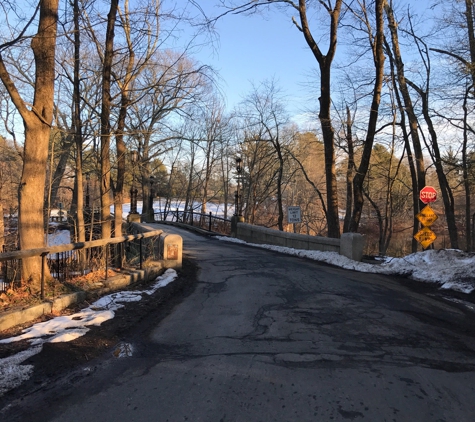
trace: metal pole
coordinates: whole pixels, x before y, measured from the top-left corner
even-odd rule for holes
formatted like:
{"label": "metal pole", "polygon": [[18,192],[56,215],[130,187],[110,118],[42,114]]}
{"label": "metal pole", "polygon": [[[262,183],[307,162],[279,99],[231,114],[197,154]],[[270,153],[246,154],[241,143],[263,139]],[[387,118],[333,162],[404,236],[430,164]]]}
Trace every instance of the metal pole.
{"label": "metal pole", "polygon": [[151,175],[149,179],[150,185],[149,205],[149,213],[151,222],[153,222],[155,221],[153,204],[154,192],[154,179],[155,179],[153,175]]}
{"label": "metal pole", "polygon": [[140,238],[139,241],[139,247],[140,263],[140,269],[142,269],[143,259],[143,251],[142,242],[143,244],[142,240],[144,239]]}
{"label": "metal pole", "polygon": [[140,153],[137,151],[131,151],[132,174],[132,183],[130,191],[130,203],[131,201],[130,209],[130,213],[133,214],[137,214],[137,197],[138,191],[135,187],[136,171],[136,165],[140,157],[139,156]]}
{"label": "metal pole", "polygon": [[212,227],[212,213],[210,210],[209,215],[209,231],[211,231]]}
{"label": "metal pole", "polygon": [[241,216],[241,208],[242,204],[240,204],[241,196],[240,190],[240,186],[242,171],[242,161],[241,157],[236,157],[237,185],[236,198],[235,202],[236,200],[235,208],[236,206],[235,215],[237,216]]}
{"label": "metal pole", "polygon": [[45,280],[45,274],[46,258],[46,254],[42,254],[41,275],[41,300],[44,300]]}
{"label": "metal pole", "polygon": [[87,211],[88,211],[90,207],[90,196],[89,187],[90,177],[89,173],[86,173],[86,188],[85,207]]}
{"label": "metal pole", "polygon": [[471,250],[474,250],[475,248],[475,212],[472,216],[472,241]]}
{"label": "metal pole", "polygon": [[241,216],[241,209],[240,198],[241,200],[239,181],[238,184],[237,189],[235,192],[235,211],[234,215],[237,216]]}
{"label": "metal pole", "polygon": [[105,248],[105,280],[107,280],[108,276],[108,246],[106,243]]}

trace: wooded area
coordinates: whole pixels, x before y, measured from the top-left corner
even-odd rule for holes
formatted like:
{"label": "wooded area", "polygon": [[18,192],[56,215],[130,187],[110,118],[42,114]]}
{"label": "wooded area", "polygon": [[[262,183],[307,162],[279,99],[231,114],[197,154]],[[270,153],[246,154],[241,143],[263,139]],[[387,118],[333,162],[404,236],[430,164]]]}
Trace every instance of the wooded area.
{"label": "wooded area", "polygon": [[[421,249],[413,237],[421,227],[416,217],[422,207],[418,193],[427,184],[437,188],[440,199],[433,207],[440,216],[435,227],[438,238],[435,247],[474,250],[473,188],[475,181],[473,112],[475,87],[475,38],[472,0],[430,2],[438,17],[429,22],[401,3],[389,0],[326,0],[218,1],[212,16],[204,15],[199,1],[120,0],[30,0],[28,7],[6,0],[0,6],[0,135],[0,212],[8,219],[18,218],[18,236],[9,248],[31,249],[44,246],[50,210],[61,203],[74,218],[74,241],[85,242],[87,218],[95,210],[100,214],[101,236],[122,235],[122,204],[129,203],[135,189],[143,203],[143,215],[151,213],[151,195],[166,201],[181,200],[186,210],[196,206],[205,213],[210,202],[222,204],[225,213],[242,214],[246,222],[306,234],[339,237],[342,232],[359,232],[367,235],[367,253],[401,256]],[[315,97],[308,99],[315,130],[297,126],[286,107],[285,94],[275,79],[254,82],[239,105],[228,111],[215,69],[194,59],[194,49],[207,33],[211,41],[213,26],[232,14],[255,15],[272,18],[272,13],[283,13],[301,35],[301,43],[315,59]],[[24,259],[23,270],[33,287],[38,286],[41,259]],[[287,206],[301,206],[302,223],[286,224]],[[5,245],[4,219],[0,219],[0,248]],[[239,209],[231,211],[234,201],[239,177]],[[183,37],[180,49],[171,41]],[[241,170],[236,173],[236,157]]]}

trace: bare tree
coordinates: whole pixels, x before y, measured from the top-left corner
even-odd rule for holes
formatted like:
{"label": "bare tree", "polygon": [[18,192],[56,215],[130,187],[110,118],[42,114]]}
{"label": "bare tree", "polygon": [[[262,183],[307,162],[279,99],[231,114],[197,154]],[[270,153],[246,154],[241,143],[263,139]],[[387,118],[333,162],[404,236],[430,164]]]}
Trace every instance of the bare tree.
{"label": "bare tree", "polygon": [[[340,17],[344,0],[324,1],[315,2],[306,0],[293,1],[289,0],[270,0],[268,1],[247,1],[238,6],[227,6],[228,10],[220,18],[228,13],[251,13],[262,7],[279,6],[287,6],[298,13],[298,19],[293,16],[292,20],[298,30],[302,33],[306,43],[318,63],[320,74],[319,87],[320,91],[319,102],[319,119],[321,126],[324,144],[325,158],[326,187],[327,207],[328,236],[337,239],[340,235],[340,229],[338,205],[338,194],[335,162],[336,163],[334,131],[331,118],[331,83],[332,65],[337,49],[338,33]],[[315,7],[328,16],[328,27],[324,35],[315,38],[310,27],[308,8]],[[323,50],[322,45],[327,40],[327,49]]]}
{"label": "bare tree", "polygon": [[278,212],[277,225],[279,230],[283,231],[284,212],[283,207],[283,190],[284,168],[287,157],[285,149],[285,145],[289,140],[285,135],[284,128],[289,122],[287,113],[283,104],[283,100],[274,80],[265,81],[258,87],[254,86],[252,91],[244,100],[241,107],[241,114],[245,130],[252,135],[252,139],[256,142],[268,143],[272,148],[275,159],[275,166],[272,177],[274,181],[274,188],[277,204],[277,214]]}
{"label": "bare tree", "polygon": [[376,132],[379,113],[379,108],[384,77],[384,66],[385,56],[383,51],[384,31],[384,25],[383,6],[387,0],[375,0],[376,33],[373,35],[369,22],[368,14],[363,1],[362,13],[363,19],[368,29],[368,34],[374,61],[375,69],[375,78],[369,121],[361,159],[353,181],[353,188],[354,202],[352,216],[349,226],[349,232],[357,232],[361,216],[363,205],[363,185],[369,165],[375,136]]}
{"label": "bare tree", "polygon": [[421,99],[421,104],[422,114],[428,129],[430,141],[427,146],[436,170],[437,177],[442,195],[446,219],[448,227],[451,248],[459,249],[458,235],[458,231],[455,218],[455,202],[453,192],[445,173],[443,165],[443,160],[436,127],[430,113],[429,100],[431,73],[431,61],[427,44],[420,38],[415,35],[413,28],[411,28],[411,35],[418,49],[425,71],[425,81],[424,86],[420,86],[408,79],[407,84],[414,89]]}
{"label": "bare tree", "polygon": [[[194,139],[195,134],[186,133],[193,125],[193,115],[189,115],[191,109],[201,102],[208,89],[209,81],[208,68],[197,64],[186,56],[186,54],[165,50],[156,53],[142,73],[141,78],[137,80],[131,107],[129,113],[129,121],[127,127],[133,147],[140,152],[139,157],[140,161],[138,166],[143,194],[144,198],[149,195],[149,181],[153,171],[152,163],[160,154],[164,154],[173,144],[176,139]],[[187,129],[176,128],[185,120],[190,120],[183,126]],[[149,212],[147,201],[144,201],[144,213]]]}
{"label": "bare tree", "polygon": [[[444,115],[444,118],[451,122],[452,126],[462,131],[461,159],[459,168],[462,172],[462,176],[465,200],[465,242],[467,251],[473,250],[474,246],[472,229],[475,216],[471,216],[472,189],[470,178],[470,170],[474,163],[470,159],[470,152],[469,137],[474,135],[475,131],[469,121],[470,109],[470,104],[475,91],[475,41],[474,18],[473,10],[474,6],[473,0],[465,0],[461,2],[448,2],[454,6],[452,13],[444,14],[442,20],[447,22],[447,28],[443,28],[444,34],[448,33],[448,37],[444,38],[444,48],[431,48],[431,50],[444,55],[448,60],[450,66],[449,73],[456,76],[454,84],[465,85],[463,89],[456,90],[456,97],[462,98],[462,116],[457,123],[453,123],[453,119]],[[452,212],[454,212],[454,200],[450,191],[446,189],[448,198],[444,198],[444,206],[446,202],[450,213],[450,206],[452,201]],[[452,238],[457,235],[457,227],[451,229],[449,225],[449,234],[452,242]],[[448,46],[446,40],[454,40]],[[428,97],[428,90],[424,93]]]}
{"label": "bare tree", "polygon": [[0,136],[0,252],[3,251],[4,246],[11,249],[13,245],[6,243],[4,223],[4,216],[7,211],[11,218],[17,208],[17,195],[21,174],[21,170],[22,164],[21,159],[11,142]]}
{"label": "bare tree", "polygon": [[[416,173],[416,184],[413,188],[413,194],[414,204],[413,208],[414,216],[414,228],[413,233],[416,234],[418,227],[418,221],[416,217],[421,207],[421,203],[418,198],[420,190],[425,186],[426,182],[425,169],[422,145],[419,134],[419,126],[417,117],[414,108],[405,73],[403,61],[399,43],[398,30],[398,25],[395,18],[392,2],[385,4],[385,10],[391,35],[391,50],[396,70],[396,77],[402,98],[403,106],[400,111],[408,116],[409,131],[414,152],[414,162]],[[417,244],[413,241],[413,252]]]}

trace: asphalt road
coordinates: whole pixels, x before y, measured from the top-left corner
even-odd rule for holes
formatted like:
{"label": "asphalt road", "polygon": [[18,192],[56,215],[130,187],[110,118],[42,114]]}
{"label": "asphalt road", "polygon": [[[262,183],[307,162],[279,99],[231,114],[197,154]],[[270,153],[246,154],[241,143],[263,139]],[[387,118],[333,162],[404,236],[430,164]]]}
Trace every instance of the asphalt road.
{"label": "asphalt road", "polygon": [[351,421],[475,421],[475,314],[437,298],[413,290],[394,277],[357,273],[278,253],[203,237],[184,230],[169,228],[183,236],[185,252],[200,264],[197,288],[137,344],[132,343],[133,356],[121,359],[110,358],[102,367],[76,383],[74,393],[50,403],[44,419],[57,422],[94,421]]}

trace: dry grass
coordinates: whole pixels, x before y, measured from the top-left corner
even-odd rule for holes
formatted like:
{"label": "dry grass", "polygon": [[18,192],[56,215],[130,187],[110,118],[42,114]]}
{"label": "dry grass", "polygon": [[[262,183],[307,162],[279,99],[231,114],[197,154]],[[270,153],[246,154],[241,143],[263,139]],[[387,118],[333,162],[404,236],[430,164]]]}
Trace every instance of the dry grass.
{"label": "dry grass", "polygon": [[[105,280],[106,276],[105,270],[101,269],[87,274],[75,277],[69,280],[67,284],[74,289],[86,290],[90,290],[96,287],[98,283],[100,283]],[[118,274],[117,272],[108,268],[107,277],[112,277]]]}
{"label": "dry grass", "polygon": [[[92,290],[98,287],[105,278],[105,270],[99,270],[87,274],[69,279],[67,283],[61,283],[55,279],[47,281],[45,285],[45,300],[51,300],[59,296],[79,290]],[[33,294],[27,284],[17,287],[9,289],[5,292],[0,293],[0,312],[4,312],[15,309],[22,309],[42,302],[40,294]],[[118,272],[108,269],[108,277],[116,276]]]}

